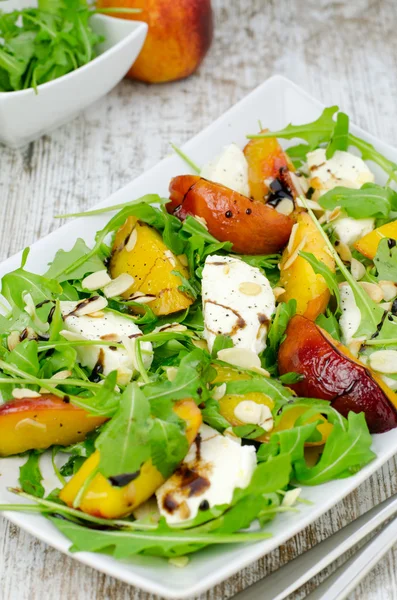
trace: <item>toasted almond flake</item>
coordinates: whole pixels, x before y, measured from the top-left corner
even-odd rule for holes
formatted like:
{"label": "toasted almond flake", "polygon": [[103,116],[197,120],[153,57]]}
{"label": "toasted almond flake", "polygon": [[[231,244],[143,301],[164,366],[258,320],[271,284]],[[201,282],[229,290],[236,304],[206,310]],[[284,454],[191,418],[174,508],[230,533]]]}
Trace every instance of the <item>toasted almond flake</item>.
{"label": "toasted almond flake", "polygon": [[358,357],[361,348],[365,340],[361,339],[354,339],[349,343],[348,347],[350,351],[353,356]]}
{"label": "toasted almond flake", "polygon": [[166,257],[170,263],[172,267],[175,267],[176,265],[176,260],[174,254],[168,249],[164,251],[165,258]]}
{"label": "toasted almond flake", "polygon": [[393,303],[390,301],[388,302],[381,302],[379,305],[382,309],[388,312],[389,312],[393,309],[392,308]]}
{"label": "toasted almond flake", "polygon": [[239,286],[239,291],[243,294],[249,296],[255,296],[259,295],[262,291],[262,286],[256,283],[252,282],[242,282]]}
{"label": "toasted almond flake", "polygon": [[125,335],[121,336],[121,340],[126,350],[135,371],[139,371],[136,354],[136,340],[137,339],[133,338],[132,339]]}
{"label": "toasted almond flake", "polygon": [[26,388],[15,388],[12,392],[12,396],[16,399],[32,398],[36,398],[40,397],[40,393],[34,391]]}
{"label": "toasted almond flake", "polygon": [[206,229],[208,230],[207,222],[206,222],[205,218],[195,215],[193,218],[198,222]]}
{"label": "toasted almond flake", "polygon": [[379,303],[384,299],[383,294],[383,292],[379,285],[373,283],[365,282],[359,282],[359,284],[366,292],[369,296],[374,302]]}
{"label": "toasted almond flake", "polygon": [[298,245],[293,253],[285,263],[283,268],[286,270],[292,266],[292,265],[299,256],[299,252],[305,247],[307,241],[307,237],[305,235]]}
{"label": "toasted almond flake", "polygon": [[234,409],[234,415],[240,422],[248,424],[253,424],[258,425],[268,418],[271,413],[267,406],[257,403],[251,400],[244,400],[239,402]]}
{"label": "toasted almond flake", "polygon": [[105,314],[103,311],[95,311],[97,312],[90,313],[86,316],[93,318],[103,318]]}
{"label": "toasted almond flake", "polygon": [[293,488],[295,489],[288,490],[285,494],[282,501],[282,506],[287,507],[293,506],[296,502],[301,493],[302,489],[300,488]]}
{"label": "toasted almond flake", "polygon": [[227,437],[236,443],[237,443],[242,446],[242,442],[241,438],[236,435],[231,427],[228,427],[223,433],[224,436]]}
{"label": "toasted almond flake", "polygon": [[309,189],[309,182],[308,180],[301,172],[299,176],[294,172],[290,170],[289,175],[293,184],[298,195],[298,200],[300,195],[305,196]]}
{"label": "toasted almond flake", "polygon": [[108,304],[106,298],[99,296],[94,296],[85,300],[81,302],[79,308],[72,311],[73,315],[78,316],[82,316],[91,314],[101,310],[105,308]]}
{"label": "toasted almond flake", "polygon": [[246,369],[261,368],[261,363],[259,357],[251,350],[243,348],[237,348],[226,348],[219,351],[217,355],[218,359],[233,365],[241,367]]}
{"label": "toasted almond flake", "polygon": [[326,217],[327,222],[329,223],[335,220],[339,217],[341,216],[342,212],[340,207],[337,207],[331,211]]}
{"label": "toasted almond flake", "polygon": [[287,250],[288,254],[291,254],[293,250],[295,241],[295,238],[299,227],[299,223],[295,223],[292,228],[288,244],[287,246]]}
{"label": "toasted almond flake", "polygon": [[[61,381],[66,379],[70,377],[73,373],[69,370],[64,370],[58,372],[51,377],[51,380],[57,380]],[[48,389],[42,387],[40,390],[40,394],[47,393],[48,393]],[[53,387],[57,385],[54,382]]]}
{"label": "toasted almond flake", "polygon": [[118,369],[117,370],[117,383],[121,385],[122,386],[126,386],[131,381],[133,373],[133,371],[129,369],[124,368],[120,368]]}
{"label": "toasted almond flake", "polygon": [[274,295],[276,300],[286,292],[285,288],[281,287],[275,287],[273,290]]}
{"label": "toasted almond flake", "polygon": [[193,339],[191,340],[194,346],[203,350],[208,351],[208,345],[206,341],[207,340],[197,339]]}
{"label": "toasted almond flake", "polygon": [[184,254],[180,254],[182,255],[178,255],[177,258],[182,265],[186,267],[189,265],[188,259],[186,255]]}
{"label": "toasted almond flake", "polygon": [[217,401],[221,400],[224,396],[226,392],[226,383],[222,383],[221,385],[215,387],[212,391],[212,397]]}
{"label": "toasted almond flake", "polygon": [[147,304],[155,300],[157,296],[150,294],[144,294],[140,292],[137,292],[128,298],[131,300],[137,303],[142,304]]}
{"label": "toasted almond flake", "polygon": [[397,287],[395,283],[393,281],[381,280],[378,284],[379,286],[382,290],[385,302],[386,301],[390,301],[394,299],[396,297],[397,293]]}
{"label": "toasted almond flake", "polygon": [[120,339],[120,335],[116,333],[111,333],[100,336],[100,338],[101,340],[106,341],[118,342]]}
{"label": "toasted almond flake", "polygon": [[7,344],[8,348],[10,351],[14,350],[16,346],[20,343],[20,335],[18,331],[12,331],[7,338]]}
{"label": "toasted almond flake", "polygon": [[253,371],[266,377],[270,377],[270,372],[265,369],[261,367],[253,367],[252,370]]}
{"label": "toasted almond flake", "polygon": [[103,288],[104,293],[107,298],[111,298],[117,296],[119,296],[124,293],[133,285],[135,280],[132,276],[127,273],[123,273],[114,279]]}
{"label": "toasted almond flake", "polygon": [[99,289],[107,285],[107,284],[112,281],[106,270],[101,270],[96,272],[89,275],[82,280],[82,287],[87,290],[94,291]]}
{"label": "toasted almond flake", "polygon": [[165,367],[165,371],[167,376],[168,381],[170,381],[170,382],[174,381],[177,375],[178,371],[179,370],[175,367]]}
{"label": "toasted almond flake", "polygon": [[353,257],[352,256],[351,263],[351,273],[355,280],[358,281],[363,278],[366,272],[365,266],[359,261]]}
{"label": "toasted almond flake", "polygon": [[134,228],[131,233],[125,246],[125,250],[128,252],[130,252],[134,249],[137,242],[137,230],[134,226]]}
{"label": "toasted almond flake", "polygon": [[17,423],[15,426],[15,430],[24,429],[22,428],[29,427],[34,427],[43,431],[47,431],[47,426],[43,423],[41,423],[31,418],[25,418]]}
{"label": "toasted almond flake", "polygon": [[60,330],[60,335],[66,339],[68,341],[85,341],[89,338],[87,338],[80,334],[66,330]]}
{"label": "toasted almond flake", "polygon": [[187,331],[187,327],[181,324],[177,323],[171,323],[173,324],[168,324],[161,327],[156,330],[159,332],[171,332],[169,331],[178,332],[183,332]]}
{"label": "toasted almond flake", "polygon": [[294,209],[294,205],[293,201],[286,198],[285,198],[278,202],[278,203],[275,208],[278,213],[288,216],[292,213]]}
{"label": "toasted almond flake", "polygon": [[369,363],[371,368],[378,372],[386,374],[393,374],[397,373],[397,350],[380,350],[372,353],[369,357]]}
{"label": "toasted almond flake", "polygon": [[336,245],[335,243],[335,248],[341,259],[345,262],[351,262],[352,258],[352,254],[350,249],[348,245],[343,242],[339,241]]}

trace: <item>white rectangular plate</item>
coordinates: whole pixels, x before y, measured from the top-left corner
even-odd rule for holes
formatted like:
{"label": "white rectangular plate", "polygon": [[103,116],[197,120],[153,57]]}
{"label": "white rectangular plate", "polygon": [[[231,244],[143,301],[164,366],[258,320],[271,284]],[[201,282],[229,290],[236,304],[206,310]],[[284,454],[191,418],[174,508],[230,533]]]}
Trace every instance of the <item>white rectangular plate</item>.
{"label": "white rectangular plate", "polygon": [[[99,570],[152,593],[169,598],[185,598],[195,596],[202,593],[282,544],[318,518],[353,490],[397,452],[397,440],[395,430],[373,437],[373,446],[378,458],[351,478],[335,481],[316,487],[304,489],[303,496],[313,502],[312,506],[300,505],[300,514],[284,514],[279,516],[267,528],[274,536],[265,541],[252,544],[212,547],[193,556],[185,569],[178,569],[162,559],[139,557],[123,562],[101,554],[82,553],[72,554],[76,559]],[[315,120],[322,111],[323,106],[290,81],[280,76],[273,76],[184,146],[186,153],[198,164],[202,164],[217,153],[226,143],[235,142],[243,146],[246,140],[245,135],[258,130],[258,118],[267,127],[276,130],[291,122],[297,124]],[[82,218],[69,223],[32,246],[27,268],[37,272],[44,272],[48,262],[59,248],[70,249],[77,237],[83,237],[88,244],[92,243],[95,233],[109,218],[109,214],[96,217]],[[171,177],[189,171],[177,155],[166,159],[113,195],[99,207],[129,201],[149,192],[167,195],[168,185]],[[70,543],[45,518],[35,515],[15,513],[6,513],[7,518],[33,535],[61,551],[67,553]],[[7,491],[7,486],[15,485],[20,458],[0,460],[0,502],[14,502],[18,499]],[[391,159],[397,162],[397,151],[356,127],[351,127],[354,133],[376,145],[377,149]],[[19,266],[20,254],[5,261],[0,267],[0,277]],[[49,488],[56,486],[56,481],[46,481]],[[376,171],[377,178],[382,181],[382,176]],[[46,464],[46,472],[51,470]]]}

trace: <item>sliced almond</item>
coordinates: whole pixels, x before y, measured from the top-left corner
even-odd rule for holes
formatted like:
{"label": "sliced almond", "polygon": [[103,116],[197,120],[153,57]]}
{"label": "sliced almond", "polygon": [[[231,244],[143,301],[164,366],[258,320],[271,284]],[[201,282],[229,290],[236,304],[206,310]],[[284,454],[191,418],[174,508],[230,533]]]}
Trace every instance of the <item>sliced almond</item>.
{"label": "sliced almond", "polygon": [[239,291],[243,294],[249,296],[255,296],[259,295],[262,291],[262,287],[258,284],[253,282],[242,282],[239,286]]}
{"label": "sliced almond", "polygon": [[97,312],[90,313],[86,316],[93,318],[102,318],[106,315],[105,314],[103,311],[95,311]]}
{"label": "sliced almond", "polygon": [[352,258],[352,254],[350,249],[348,245],[343,242],[339,241],[335,243],[335,248],[341,259],[345,262],[351,262]]}
{"label": "sliced almond", "polygon": [[246,369],[261,368],[261,363],[259,357],[251,350],[243,348],[237,348],[226,348],[219,351],[217,355],[218,359],[230,364]]}
{"label": "sliced almond", "polygon": [[393,281],[381,280],[380,282],[379,280],[379,285],[382,290],[385,302],[386,301],[390,301],[394,299],[396,297],[397,293],[397,287],[395,283]]}
{"label": "sliced almond", "polygon": [[[69,370],[63,370],[58,372],[51,377],[51,380],[57,380],[61,381],[66,379],[70,377],[73,373]],[[48,392],[47,388],[42,388],[40,389],[40,393],[48,393]],[[56,386],[56,383],[51,385]]]}
{"label": "sliced almond", "polygon": [[60,330],[60,335],[66,339],[68,341],[85,341],[89,338],[87,338],[82,335],[81,334],[66,330]]}
{"label": "sliced almond", "polygon": [[46,424],[42,423],[39,422],[34,419],[30,418],[25,418],[17,423],[15,426],[15,430],[24,429],[22,428],[30,427],[28,428],[35,427],[36,429],[40,429],[43,432],[47,430],[47,428]]}
{"label": "sliced almond", "polygon": [[216,387],[212,390],[212,397],[217,401],[221,400],[224,396],[226,392],[226,387],[227,389],[226,383],[222,383],[222,384]]}
{"label": "sliced almond", "polygon": [[299,256],[299,252],[304,248],[307,242],[307,238],[305,235],[298,245],[293,253],[285,263],[283,268],[286,270],[292,266],[292,265]]}
{"label": "sliced almond", "polygon": [[33,398],[37,398],[41,396],[40,393],[34,391],[26,388],[15,388],[12,392],[12,394],[13,398],[18,399]]}
{"label": "sliced almond", "polygon": [[7,344],[8,348],[10,351],[14,350],[16,346],[20,343],[20,335],[18,331],[12,331],[7,338]]}
{"label": "sliced almond", "polygon": [[170,263],[172,267],[176,267],[176,260],[174,254],[169,250],[165,250],[164,253],[165,257],[167,258]]}
{"label": "sliced almond", "polygon": [[390,300],[389,302],[381,302],[379,305],[384,311],[391,312],[393,304]]}
{"label": "sliced almond", "polygon": [[291,254],[293,250],[294,246],[295,239],[299,225],[298,223],[295,223],[292,228],[288,244],[287,249],[288,254]]}
{"label": "sliced almond", "polygon": [[283,198],[280,202],[279,201],[275,208],[278,213],[288,216],[292,213],[294,209],[294,205],[293,201],[287,198]]}
{"label": "sliced almond", "polygon": [[195,347],[199,348],[208,352],[208,345],[206,341],[207,340],[197,339],[191,339],[192,342]]}
{"label": "sliced almond", "polygon": [[177,257],[179,261],[183,266],[187,267],[189,264],[187,256],[184,254],[180,254],[182,255],[178,255]]}
{"label": "sliced almond", "polygon": [[137,293],[132,294],[128,299],[137,303],[142,304],[147,304],[155,300],[157,296],[150,294],[144,294],[140,292],[135,292]]}
{"label": "sliced almond", "polygon": [[354,339],[349,343],[348,347],[350,351],[353,356],[358,357],[359,353],[364,342],[364,340],[362,339]]}
{"label": "sliced almond", "polygon": [[154,330],[154,331],[163,332],[171,332],[169,331],[178,332],[183,332],[187,331],[187,327],[184,325],[177,323],[171,323],[173,324],[168,324]]}
{"label": "sliced almond", "polygon": [[95,312],[100,311],[108,305],[106,298],[98,295],[84,300],[78,304],[76,308],[72,313],[76,316],[81,316],[88,315]]}
{"label": "sliced almond", "polygon": [[134,228],[131,233],[125,246],[125,250],[128,252],[130,252],[134,249],[137,242],[137,230],[138,229]]}
{"label": "sliced almond", "polygon": [[367,282],[359,282],[359,284],[366,292],[369,296],[374,302],[379,303],[384,299],[383,294],[383,292],[379,285],[373,283]]}
{"label": "sliced almond", "polygon": [[285,494],[282,501],[282,506],[287,507],[293,506],[296,502],[301,493],[302,489],[300,488],[293,488],[295,489],[288,490]]}
{"label": "sliced almond", "polygon": [[103,288],[103,291],[106,297],[109,298],[122,295],[124,293],[133,285],[135,280],[132,276],[127,273],[123,273],[114,279]]}
{"label": "sliced almond", "polygon": [[275,287],[273,290],[274,296],[276,300],[286,292],[285,288],[281,287]]}
{"label": "sliced almond", "polygon": [[107,334],[100,336],[100,339],[104,341],[117,342],[121,341],[120,340],[120,335],[116,333],[111,333]]}
{"label": "sliced almond", "polygon": [[207,222],[206,222],[205,218],[195,215],[193,218],[198,222],[206,229],[208,230]]}
{"label": "sliced almond", "polygon": [[369,357],[369,363],[372,369],[378,372],[386,374],[392,374],[397,373],[397,350],[380,350],[372,353]]}
{"label": "sliced almond", "polygon": [[111,280],[111,279],[106,270],[101,270],[96,272],[89,275],[82,280],[82,287],[87,290],[92,291],[100,289],[108,284]]}
{"label": "sliced almond", "polygon": [[117,370],[117,383],[121,385],[122,386],[126,386],[131,381],[133,373],[133,371],[129,369],[124,368],[120,368],[118,369]]}
{"label": "sliced almond", "polygon": [[362,263],[356,259],[352,257],[351,262],[351,273],[355,280],[358,281],[363,278],[366,272],[365,266]]}
{"label": "sliced almond", "polygon": [[329,223],[335,220],[341,216],[342,212],[340,207],[336,207],[336,208],[332,210],[329,214],[326,215],[326,221]]}
{"label": "sliced almond", "polygon": [[170,381],[170,382],[174,381],[177,375],[178,371],[179,370],[175,367],[165,367],[165,369],[168,381]]}

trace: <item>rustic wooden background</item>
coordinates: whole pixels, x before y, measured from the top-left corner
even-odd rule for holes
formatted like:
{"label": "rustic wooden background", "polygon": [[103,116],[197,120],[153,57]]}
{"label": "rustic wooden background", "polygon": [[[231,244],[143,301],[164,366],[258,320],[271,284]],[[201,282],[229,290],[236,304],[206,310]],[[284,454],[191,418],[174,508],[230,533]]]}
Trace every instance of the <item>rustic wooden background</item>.
{"label": "rustic wooden background", "polygon": [[[153,165],[169,151],[169,140],[182,144],[273,73],[284,74],[327,104],[339,103],[357,124],[394,145],[397,134],[396,104],[397,92],[397,40],[396,36],[397,4],[396,0],[215,0],[216,34],[212,49],[199,72],[186,81],[155,87],[124,81],[110,94],[68,125],[19,151],[12,151],[0,146],[0,261],[57,228],[62,223],[52,218],[54,214],[87,209]],[[0,600],[128,600],[154,600],[151,596],[75,562],[1,519],[0,524]],[[377,474],[319,521],[276,551],[215,588],[200,600],[226,599],[332,533],[352,519],[397,491],[396,461],[392,460]],[[397,598],[396,566],[397,546],[380,563],[351,596],[351,600],[389,600]],[[301,600],[314,586],[321,576],[294,595]]]}

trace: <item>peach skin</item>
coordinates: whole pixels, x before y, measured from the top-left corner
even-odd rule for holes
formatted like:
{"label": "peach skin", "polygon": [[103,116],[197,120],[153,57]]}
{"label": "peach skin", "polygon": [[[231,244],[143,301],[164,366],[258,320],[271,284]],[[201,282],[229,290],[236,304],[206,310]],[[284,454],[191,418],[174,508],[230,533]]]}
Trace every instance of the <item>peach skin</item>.
{"label": "peach skin", "polygon": [[285,246],[288,241],[293,225],[292,218],[277,212],[274,208],[258,201],[252,200],[222,185],[208,181],[202,178],[189,175],[172,178],[170,185],[170,201],[166,206],[168,212],[173,214],[183,221],[189,215],[204,219],[209,232],[217,239],[223,242],[230,241],[233,245],[233,251],[244,254],[269,254],[277,252]]}
{"label": "peach skin", "polygon": [[197,69],[204,58],[211,44],[213,35],[213,20],[210,0],[97,0],[98,8],[112,7],[121,8],[125,7],[143,9],[138,13],[122,13],[114,16],[133,20],[144,21],[149,25],[148,34],[142,50],[129,72],[127,76],[149,83],[156,83],[172,81],[187,77]]}
{"label": "peach skin", "polygon": [[305,317],[296,314],[289,322],[286,333],[286,337],[279,350],[278,361],[280,373],[294,372],[304,375],[303,380],[290,386],[300,396],[318,398],[330,401],[333,408],[346,417],[350,411],[358,413],[364,412],[371,433],[381,433],[397,427],[397,395],[391,390],[369,369],[353,357],[343,345],[331,338],[329,334]]}
{"label": "peach skin", "polygon": [[33,449],[45,449],[55,444],[65,446],[85,440],[86,434],[103,423],[106,419],[102,417],[91,416],[85,411],[51,394],[45,394],[35,398],[26,398],[9,401],[0,406],[0,456],[8,456],[21,453]]}
{"label": "peach skin", "polygon": [[[95,475],[82,496],[79,507],[85,513],[105,518],[118,518],[129,514],[142,503],[153,495],[156,490],[165,480],[149,458],[142,466],[138,473],[126,484],[118,486],[113,485],[104,476],[99,473]],[[61,491],[60,498],[69,506],[73,506],[76,497],[87,478],[93,473],[99,464],[100,455],[97,450],[84,463],[80,469],[72,478]],[[196,437],[202,422],[201,411],[192,400],[186,399],[175,403],[174,411],[178,416],[186,421],[186,437],[190,446]]]}
{"label": "peach skin", "polygon": [[335,268],[335,263],[327,248],[310,215],[305,212],[297,212],[296,220],[289,244],[284,250],[280,264],[280,286],[286,290],[278,299],[285,302],[291,299],[296,299],[297,305],[297,314],[301,314],[312,320],[316,319],[318,315],[324,311],[330,299],[330,293],[327,285],[322,275],[315,273],[311,265],[302,257],[298,255],[299,250],[311,253],[334,272]]}

